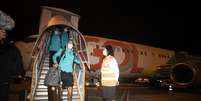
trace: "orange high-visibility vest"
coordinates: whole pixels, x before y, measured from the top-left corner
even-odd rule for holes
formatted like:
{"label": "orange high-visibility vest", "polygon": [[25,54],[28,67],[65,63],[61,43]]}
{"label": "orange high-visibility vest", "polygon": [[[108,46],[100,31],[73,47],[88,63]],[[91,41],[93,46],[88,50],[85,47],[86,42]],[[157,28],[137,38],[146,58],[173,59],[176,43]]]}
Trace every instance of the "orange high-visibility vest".
{"label": "orange high-visibility vest", "polygon": [[103,86],[116,86],[118,81],[119,73],[118,65],[114,57],[112,56],[108,56],[104,58],[103,61],[101,69],[101,82]]}

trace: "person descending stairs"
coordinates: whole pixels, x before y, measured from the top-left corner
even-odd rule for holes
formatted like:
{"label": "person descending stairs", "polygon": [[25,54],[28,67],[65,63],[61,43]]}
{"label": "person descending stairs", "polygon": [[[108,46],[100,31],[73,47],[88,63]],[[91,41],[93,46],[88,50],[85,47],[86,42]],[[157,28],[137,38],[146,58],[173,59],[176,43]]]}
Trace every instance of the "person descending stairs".
{"label": "person descending stairs", "polygon": [[[44,59],[42,70],[39,77],[38,84],[36,88],[35,96],[34,97],[34,101],[48,101],[48,90],[47,86],[44,85],[44,82],[45,76],[49,69],[49,57],[48,54],[45,58],[45,61]],[[72,97],[72,101],[80,101],[80,98],[78,94],[77,82],[75,79],[74,83]],[[62,94],[62,101],[68,101],[67,98],[67,92],[64,88],[64,90]]]}

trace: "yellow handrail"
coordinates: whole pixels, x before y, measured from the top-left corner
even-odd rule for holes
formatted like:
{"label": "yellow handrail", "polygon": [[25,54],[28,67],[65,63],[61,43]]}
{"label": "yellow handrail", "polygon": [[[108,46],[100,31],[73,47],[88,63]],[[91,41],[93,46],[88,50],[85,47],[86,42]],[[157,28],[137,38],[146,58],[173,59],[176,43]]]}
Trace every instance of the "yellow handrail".
{"label": "yellow handrail", "polygon": [[74,39],[73,41],[75,45],[76,51],[79,53],[77,54],[79,58],[81,61],[80,67],[81,66],[82,68],[77,72],[79,73],[76,73],[76,69],[74,69],[75,71],[74,70],[75,75],[75,79],[79,82],[77,82],[79,95],[80,95],[80,100],[83,101],[85,100],[85,68],[91,68],[88,66],[90,66],[88,62],[88,56],[86,42],[84,38],[78,30],[77,31],[73,33],[72,39]]}
{"label": "yellow handrail", "polygon": [[[47,38],[46,34],[41,34],[38,38],[35,44],[34,48],[32,52],[31,61],[30,67],[32,68],[32,78],[31,87],[31,91],[29,95],[30,99],[29,97],[30,101],[33,101],[34,96],[36,87],[37,86],[38,78],[40,74],[39,74],[41,67],[41,63],[43,62],[45,53],[45,47],[47,40],[48,36]],[[44,38],[44,40],[41,39]],[[40,46],[42,47],[37,47]]]}
{"label": "yellow handrail", "polygon": [[75,80],[77,81],[78,91],[80,98],[81,101],[84,101],[85,97],[85,68],[86,68],[83,62],[82,63],[83,60],[79,57],[81,56],[78,56],[81,61],[80,66],[82,67],[78,69],[80,70],[77,72],[76,71],[77,68],[74,67],[74,72]]}

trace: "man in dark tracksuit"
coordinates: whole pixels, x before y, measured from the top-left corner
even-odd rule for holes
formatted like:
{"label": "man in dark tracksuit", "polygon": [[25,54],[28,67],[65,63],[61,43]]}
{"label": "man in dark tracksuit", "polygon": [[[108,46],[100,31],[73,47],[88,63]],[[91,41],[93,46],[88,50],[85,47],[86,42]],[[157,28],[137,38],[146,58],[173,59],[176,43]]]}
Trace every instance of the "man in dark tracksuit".
{"label": "man in dark tracksuit", "polygon": [[14,45],[14,44],[7,41],[6,36],[6,30],[11,30],[14,26],[14,21],[7,15],[4,12],[0,11],[0,70],[0,97],[2,101],[8,101],[8,97],[9,93],[8,94],[9,86],[9,79],[21,75],[21,73],[24,73],[23,65],[22,63],[22,59],[21,55],[19,51]]}

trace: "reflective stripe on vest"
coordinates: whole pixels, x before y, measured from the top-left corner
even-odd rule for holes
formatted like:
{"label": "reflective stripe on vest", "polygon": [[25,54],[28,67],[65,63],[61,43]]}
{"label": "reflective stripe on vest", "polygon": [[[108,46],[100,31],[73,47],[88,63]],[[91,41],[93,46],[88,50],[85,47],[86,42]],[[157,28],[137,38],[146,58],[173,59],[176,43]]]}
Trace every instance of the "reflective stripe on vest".
{"label": "reflective stripe on vest", "polygon": [[102,71],[101,75],[102,79],[102,85],[105,86],[115,86],[117,82],[115,79],[115,74],[112,72],[106,71]]}

